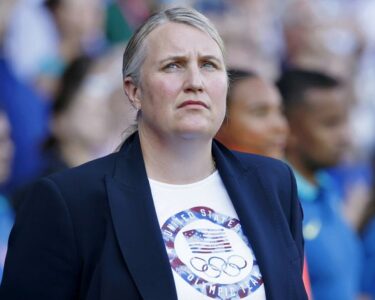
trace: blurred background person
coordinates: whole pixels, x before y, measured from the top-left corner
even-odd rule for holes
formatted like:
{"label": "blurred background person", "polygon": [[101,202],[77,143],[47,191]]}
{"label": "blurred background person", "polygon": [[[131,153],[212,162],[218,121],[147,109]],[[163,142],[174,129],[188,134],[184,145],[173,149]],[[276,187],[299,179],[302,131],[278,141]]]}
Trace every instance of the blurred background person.
{"label": "blurred background person", "polygon": [[249,71],[234,69],[229,69],[228,72],[230,80],[230,85],[227,97],[227,110],[226,117],[216,137],[220,141],[229,148],[239,151],[258,154],[278,158],[283,158],[285,149],[288,131],[288,125],[283,112],[282,104],[280,95],[277,89],[273,84]]}
{"label": "blurred background person", "polygon": [[362,225],[360,228],[361,237],[363,242],[364,258],[364,267],[362,275],[362,293],[368,298],[363,298],[372,300],[375,299],[375,284],[374,286],[375,278],[375,200],[373,195],[373,197],[366,208],[366,213],[363,220]]}
{"label": "blurred background person", "polygon": [[[228,69],[228,73],[230,82],[227,97],[227,110],[225,119],[215,138],[231,149],[239,151],[267,156],[279,159],[283,159],[285,155],[285,150],[289,128],[287,121],[283,113],[283,105],[280,94],[277,88],[274,84],[250,71],[232,68]],[[311,299],[311,292],[306,263],[304,264],[304,281],[308,295]]]}
{"label": "blurred background person", "polygon": [[25,193],[29,192],[29,188],[36,179],[64,169],[76,166],[105,155],[115,151],[123,139],[124,128],[130,128],[135,124],[136,113],[132,106],[123,97],[122,81],[120,76],[121,72],[122,47],[117,47],[98,57],[94,58],[87,56],[81,56],[75,59],[66,69],[62,77],[61,83],[51,109],[50,128],[50,134],[41,145],[43,158],[41,170],[26,184],[18,188],[11,197],[14,208],[18,211]]}
{"label": "blurred background person", "polygon": [[[360,235],[362,239],[363,243],[364,262],[364,266],[362,274],[362,291],[364,295],[363,300],[371,300],[375,299],[375,233],[375,185],[372,185],[372,191],[371,198],[366,207],[365,212],[361,221],[359,228]],[[373,153],[372,162],[371,167],[375,173],[375,153]]]}
{"label": "blurred background person", "polygon": [[[42,158],[39,148],[40,144],[47,134],[48,108],[46,104],[40,96],[34,91],[32,87],[18,79],[4,53],[4,38],[8,29],[9,21],[16,6],[20,2],[7,0],[5,1],[0,1],[0,103],[8,119],[11,129],[11,137],[14,148],[14,153],[9,164],[11,167],[9,176],[0,182],[0,193],[10,195],[16,187],[21,185],[28,181],[40,171]],[[29,52],[19,48],[18,54],[24,54]]]}
{"label": "blurred background person", "polygon": [[283,67],[294,67],[313,70],[318,70],[339,79],[344,82],[350,107],[349,112],[349,123],[348,130],[352,136],[350,149],[338,164],[327,170],[337,185],[338,192],[344,203],[344,216],[357,231],[365,207],[368,202],[373,179],[372,171],[370,167],[370,155],[375,141],[374,136],[368,128],[372,128],[375,123],[374,89],[373,84],[375,76],[374,67],[374,41],[373,22],[375,14],[375,8],[373,1],[363,0],[358,1],[344,0],[334,0],[330,1],[320,0],[315,1],[303,0],[286,0],[282,19],[283,21],[284,53],[282,59]]}
{"label": "blurred background person", "polygon": [[68,67],[63,75],[60,88],[52,107],[51,130],[51,135],[46,144],[44,155],[46,159],[44,169],[44,175],[54,172],[66,167],[72,167],[94,159],[114,151],[122,139],[121,131],[135,121],[135,113],[131,106],[119,96],[122,90],[122,82],[117,76],[121,71],[119,67],[121,59],[121,53],[117,50],[97,59],[93,59],[87,56],[78,57]]}
{"label": "blurred background person", "polygon": [[[127,12],[131,13],[138,10],[139,17],[131,20],[136,24],[148,14],[146,8],[136,4],[131,1],[123,1],[109,5],[100,0],[94,2],[63,0],[24,0],[10,1],[0,2],[0,101],[3,105],[12,127],[11,137],[15,148],[10,175],[5,182],[0,183],[0,191],[10,196],[43,172],[45,158],[41,146],[50,133],[49,122],[53,104],[60,90],[61,78],[64,71],[71,62],[82,55],[95,59],[105,54],[107,47],[105,33],[109,33],[109,26],[115,27],[119,20],[108,13],[109,8],[118,9],[131,7]],[[112,95],[113,99],[109,108],[117,112],[123,111],[124,102],[119,100],[118,96]],[[112,42],[109,53],[116,43],[120,43],[122,48],[125,40],[119,38]],[[125,122],[117,117],[113,117],[110,122]],[[122,9],[119,13],[124,17]],[[28,51],[19,51],[26,48]]]}
{"label": "blurred background person", "polygon": [[[6,115],[0,104],[0,183],[2,183],[6,180],[10,173],[13,153],[13,144],[11,140],[10,133],[10,124]],[[12,209],[8,200],[4,194],[0,193],[0,282],[1,282],[7,248],[8,239],[12,225],[13,225],[14,217],[13,209]]]}
{"label": "blurred background person", "polygon": [[[33,85],[36,89],[48,99],[53,99],[59,83],[59,79],[67,65],[81,54],[96,55],[106,48],[106,41],[104,32],[105,12],[104,2],[100,0],[20,0],[12,14],[4,45],[4,52],[18,78]],[[19,48],[30,49],[28,53],[20,55]]]}
{"label": "blurred background person", "polygon": [[356,299],[360,291],[360,275],[362,270],[361,244],[355,233],[343,217],[342,209],[336,186],[325,169],[337,165],[342,158],[349,144],[348,117],[348,107],[343,88],[339,81],[323,73],[304,70],[291,70],[284,72],[277,84],[281,92],[287,117],[290,127],[290,132],[286,149],[286,158],[293,168],[297,179],[298,194],[304,211],[304,228],[305,248],[309,270],[313,299],[325,300],[344,299],[351,300]]}
{"label": "blurred background person", "polygon": [[365,43],[362,30],[359,25],[358,19],[355,13],[356,7],[355,1],[347,0],[334,0],[330,1],[320,0],[313,1],[305,0],[291,0],[285,2],[283,18],[283,26],[282,30],[285,44],[284,62],[287,66],[307,69],[320,70],[335,77],[343,79],[348,79],[354,77],[358,68],[358,63],[362,53]]}

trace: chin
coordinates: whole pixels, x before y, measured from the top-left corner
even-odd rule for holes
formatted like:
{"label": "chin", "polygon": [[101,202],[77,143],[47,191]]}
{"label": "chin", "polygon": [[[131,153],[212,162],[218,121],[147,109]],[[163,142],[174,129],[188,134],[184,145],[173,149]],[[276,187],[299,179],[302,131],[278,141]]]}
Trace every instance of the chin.
{"label": "chin", "polygon": [[200,138],[213,139],[216,133],[216,132],[211,129],[203,128],[184,128],[179,130],[178,129],[178,134],[184,138],[189,139]]}
{"label": "chin", "polygon": [[219,128],[218,126],[216,127],[212,126],[212,124],[200,124],[194,123],[196,124],[185,124],[177,129],[178,133],[184,136],[191,137],[206,137],[212,139],[216,134]]}

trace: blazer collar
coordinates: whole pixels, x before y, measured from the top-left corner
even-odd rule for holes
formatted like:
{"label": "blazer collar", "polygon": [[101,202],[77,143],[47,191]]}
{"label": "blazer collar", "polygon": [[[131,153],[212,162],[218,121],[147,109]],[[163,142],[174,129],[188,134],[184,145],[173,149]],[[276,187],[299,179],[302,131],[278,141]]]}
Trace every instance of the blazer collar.
{"label": "blazer collar", "polygon": [[172,272],[166,252],[152,198],[141,150],[138,134],[133,134],[124,144],[118,156],[113,177],[107,177],[106,180],[109,204],[115,231],[122,255],[129,270],[141,294],[143,299],[177,299]]}
{"label": "blazer collar", "polygon": [[[130,271],[141,294],[144,299],[177,299],[173,276],[160,229],[145,168],[138,134],[134,133],[125,143],[121,149],[117,161],[113,177],[106,177],[110,209],[116,234],[124,260]],[[240,220],[244,231],[250,242],[260,267],[265,285],[267,299],[274,299],[276,294],[276,287],[270,282],[278,282],[282,285],[283,280],[275,277],[277,272],[270,272],[282,266],[277,261],[277,256],[269,256],[270,249],[276,249],[280,245],[278,240],[272,241],[267,237],[274,236],[275,227],[272,219],[265,222],[274,208],[268,200],[254,166],[245,168],[233,154],[219,143],[214,141],[212,150],[218,170]]]}
{"label": "blazer collar", "polygon": [[[262,174],[258,171],[258,167],[249,163],[245,167],[233,153],[216,141],[213,145],[213,153],[220,176],[224,184],[239,218],[244,232],[248,239],[253,250],[260,268],[264,282],[267,299],[286,299],[290,297],[286,288],[288,285],[288,276],[280,277],[280,274],[285,274],[285,255],[289,255],[283,251],[286,242],[282,239],[283,234],[282,229],[285,224],[279,224],[283,222],[278,205],[277,195],[273,195],[267,187],[267,182],[270,178],[263,178]],[[285,298],[282,293],[286,293]]]}

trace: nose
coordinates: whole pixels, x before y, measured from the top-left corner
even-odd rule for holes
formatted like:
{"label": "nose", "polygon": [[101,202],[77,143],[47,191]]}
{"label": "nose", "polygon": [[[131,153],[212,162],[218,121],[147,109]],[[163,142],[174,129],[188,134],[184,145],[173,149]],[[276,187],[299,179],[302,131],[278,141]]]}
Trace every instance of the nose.
{"label": "nose", "polygon": [[204,88],[203,77],[200,67],[197,65],[192,65],[187,68],[187,69],[185,81],[185,92],[194,92],[194,93],[198,92],[202,92]]}

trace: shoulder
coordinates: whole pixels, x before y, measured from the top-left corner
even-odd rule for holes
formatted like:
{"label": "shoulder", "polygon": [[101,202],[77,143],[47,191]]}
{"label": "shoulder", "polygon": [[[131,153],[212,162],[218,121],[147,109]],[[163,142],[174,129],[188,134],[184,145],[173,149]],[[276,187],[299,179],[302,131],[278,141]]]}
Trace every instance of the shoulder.
{"label": "shoulder", "polygon": [[276,171],[281,172],[289,172],[290,168],[286,163],[278,159],[273,158],[254,154],[240,152],[236,151],[232,151],[234,156],[245,166],[255,169],[259,172],[265,172],[267,173]]}
{"label": "shoulder", "polygon": [[69,186],[69,185],[77,187],[86,185],[91,185],[96,182],[103,180],[104,177],[113,173],[116,161],[119,157],[121,153],[113,153],[109,155],[86,163],[79,166],[67,169],[50,175],[45,177],[46,180],[51,181],[55,183],[60,186]]}
{"label": "shoulder", "polygon": [[47,226],[58,226],[67,228],[78,237],[85,235],[87,240],[91,241],[100,240],[103,236],[104,224],[106,217],[109,213],[105,181],[105,177],[112,174],[116,161],[122,155],[119,153],[115,153],[107,156],[84,164],[80,166],[59,172],[40,179],[33,185],[23,199],[17,215],[19,227],[24,228],[35,225],[29,223],[31,218],[38,219],[38,222]]}
{"label": "shoulder", "polygon": [[48,203],[59,202],[72,211],[80,211],[90,209],[97,206],[102,209],[104,204],[102,200],[105,195],[105,177],[112,174],[116,161],[120,155],[119,153],[114,153],[105,157],[94,160],[79,166],[61,171],[42,178],[33,184],[23,196],[22,203],[22,208],[27,202],[29,206],[32,203],[40,202],[44,207]]}
{"label": "shoulder", "polygon": [[264,156],[253,154],[230,150],[218,142],[216,142],[217,147],[219,148],[224,157],[228,160],[230,164],[243,170],[246,172],[252,172],[257,174],[257,176],[264,177],[271,181],[283,181],[290,178],[290,177],[294,177],[291,169],[288,164],[280,160]]}
{"label": "shoulder", "polygon": [[286,163],[280,160],[262,156],[253,154],[249,154],[237,152],[233,152],[234,157],[236,157],[243,167],[247,169],[246,171],[254,174],[262,186],[266,193],[277,194],[280,201],[288,207],[290,198],[291,200],[296,192],[296,181],[292,170]]}

